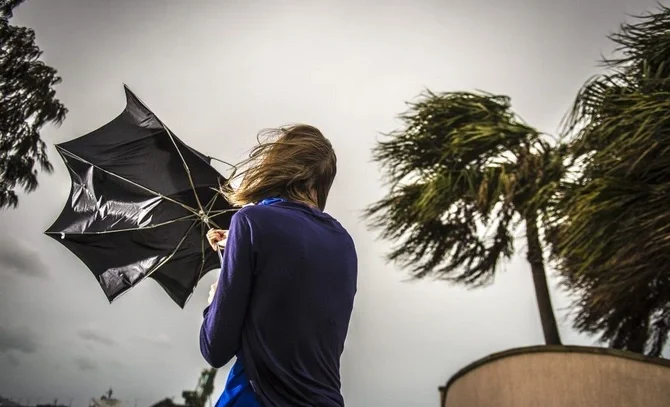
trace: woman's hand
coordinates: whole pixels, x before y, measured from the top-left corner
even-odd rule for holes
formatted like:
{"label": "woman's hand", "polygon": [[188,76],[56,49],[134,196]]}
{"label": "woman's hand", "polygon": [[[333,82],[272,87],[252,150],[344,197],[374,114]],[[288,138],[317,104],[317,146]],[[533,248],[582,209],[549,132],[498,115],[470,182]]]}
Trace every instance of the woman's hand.
{"label": "woman's hand", "polygon": [[208,300],[208,305],[211,305],[212,302],[218,285],[218,281],[217,281],[213,283],[210,288]]}
{"label": "woman's hand", "polygon": [[210,229],[207,233],[207,238],[210,245],[215,252],[221,247],[225,247],[227,239],[227,231],[219,229]]}

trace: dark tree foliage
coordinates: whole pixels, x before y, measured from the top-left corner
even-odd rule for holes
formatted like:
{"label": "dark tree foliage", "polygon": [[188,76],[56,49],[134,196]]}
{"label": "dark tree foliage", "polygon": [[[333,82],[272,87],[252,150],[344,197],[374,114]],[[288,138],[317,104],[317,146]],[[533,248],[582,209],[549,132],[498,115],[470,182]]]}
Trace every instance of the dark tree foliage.
{"label": "dark tree foliage", "polygon": [[486,284],[492,280],[501,260],[508,258],[514,253],[514,233],[521,222],[526,228],[526,242],[545,339],[548,344],[561,344],[547,285],[538,222],[563,173],[563,163],[558,150],[544,139],[536,130],[521,122],[511,111],[509,99],[504,96],[463,92],[436,94],[427,91],[401,118],[405,125],[403,129],[391,133],[374,149],[374,159],[384,167],[390,190],[388,195],[368,208],[365,215],[373,227],[380,230],[382,237],[397,244],[388,257],[407,268],[414,278],[431,276],[471,286]]}
{"label": "dark tree foliage", "polygon": [[574,327],[583,332],[597,334],[612,347],[660,357],[670,332],[670,9],[662,6],[658,12],[637,18],[633,24],[626,24],[610,38],[617,44],[616,57],[603,61],[608,73],[593,78],[580,91],[568,122],[571,139],[571,152],[578,164],[577,176],[564,183],[549,237],[567,288],[576,293]]}
{"label": "dark tree foliage", "polygon": [[38,167],[47,172],[53,171],[47,156],[46,146],[39,133],[41,128],[48,123],[61,124],[68,110],[56,99],[53,87],[62,80],[57,75],[56,70],[39,61],[41,51],[35,43],[35,35],[32,29],[10,25],[9,21],[13,11],[24,0],[0,0],[0,186],[0,208],[16,207],[18,203],[17,188],[22,187],[28,192],[34,191],[38,184],[37,177]]}

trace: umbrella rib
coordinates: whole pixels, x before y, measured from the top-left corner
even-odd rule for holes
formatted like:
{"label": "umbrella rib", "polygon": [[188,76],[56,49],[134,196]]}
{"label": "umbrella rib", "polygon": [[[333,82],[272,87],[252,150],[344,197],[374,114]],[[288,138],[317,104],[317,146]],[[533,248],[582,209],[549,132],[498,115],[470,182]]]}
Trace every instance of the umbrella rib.
{"label": "umbrella rib", "polygon": [[215,193],[209,203],[205,206],[208,207],[206,212],[206,216],[204,220],[208,227],[210,223],[217,228],[221,228],[217,223],[211,220],[210,215],[216,216],[224,213],[233,212],[237,212],[241,208],[235,208],[223,210],[212,211],[214,204],[219,197],[219,193]]}
{"label": "umbrella rib", "polygon": [[222,163],[227,165],[231,167],[235,170],[237,169],[237,166],[229,163],[223,160],[219,159],[215,157],[209,156],[206,157],[210,159],[210,160],[214,160]]}
{"label": "umbrella rib", "polygon": [[212,214],[215,216],[230,212],[236,212],[240,210],[237,208],[234,209],[221,210],[213,211],[209,212],[208,215],[211,214]]}
{"label": "umbrella rib", "polygon": [[206,205],[207,209],[205,219],[205,223],[206,223],[208,227],[211,222],[215,227],[219,228],[219,226],[213,221],[209,218],[211,211],[216,200],[218,194],[214,194],[211,199],[210,202]]}
{"label": "umbrella rib", "polygon": [[[139,284],[144,280],[149,277],[172,258],[183,244],[195,225],[199,223],[201,226],[205,223],[196,215],[191,215],[186,217],[173,220],[175,221],[196,216],[196,219],[184,234],[172,252],[162,261],[143,277],[142,280],[138,281],[135,285]],[[204,239],[201,239],[201,262],[200,269],[197,280],[195,282],[194,287],[200,279],[204,270],[205,262]],[[212,208],[219,194],[215,194],[208,204],[209,208]],[[211,222],[216,228],[220,227],[215,223],[209,220],[207,223]],[[127,290],[117,296],[117,298],[129,291]],[[237,210],[236,208],[231,211]]]}
{"label": "umbrella rib", "polygon": [[182,162],[184,168],[186,172],[191,186],[200,212],[204,214],[204,211],[196,190],[196,188],[191,175],[190,169],[183,156],[177,144],[171,131],[161,122],[168,135],[174,146]]}
{"label": "umbrella rib", "polygon": [[136,183],[123,177],[119,175],[104,169],[99,166],[88,161],[82,158],[75,154],[63,149],[63,151],[72,157],[105,173],[111,175],[131,184],[135,186],[178,205],[182,207],[197,216],[198,214],[197,210],[186,205],[151,189]]}
{"label": "umbrella rib", "polygon": [[[240,210],[242,208],[234,208],[223,210],[212,211],[213,206],[217,198],[219,198],[220,192],[221,194],[220,189],[210,188],[211,190],[215,192],[215,195],[213,196],[213,200],[208,203],[209,207],[210,206],[206,213],[207,217],[207,219],[209,219],[211,215],[216,216],[220,215],[224,213],[232,212],[236,212]],[[221,228],[213,222],[210,223],[214,224],[217,228]],[[211,158],[213,157],[208,157]]]}
{"label": "umbrella rib", "polygon": [[[204,271],[205,261],[205,244],[204,239],[201,242],[201,262],[200,269],[196,283],[201,279]],[[210,222],[217,228],[221,228],[214,222],[208,219],[212,208],[219,194],[215,194],[207,205],[208,206],[207,213],[207,225],[208,227]]]}
{"label": "umbrella rib", "polygon": [[153,116],[161,125],[168,135],[179,155],[183,165],[185,169],[190,183],[198,206],[200,216],[204,215],[204,211],[196,190],[191,174],[190,169],[187,164],[181,152],[174,139],[175,138],[173,134],[169,128],[164,124],[156,114],[151,111],[148,107],[140,98],[133,94],[133,95],[146,110],[150,112]]}
{"label": "umbrella rib", "polygon": [[140,282],[150,276],[161,267],[169,261],[170,261],[182,245],[193,228],[198,222],[197,218],[187,230],[182,237],[178,243],[169,255],[156,266],[149,272],[145,276]]}
{"label": "umbrella rib", "polygon": [[[119,229],[113,230],[93,232],[67,233],[67,234],[72,235],[100,235],[125,232],[151,229],[159,227],[180,221],[186,220],[192,218],[197,218],[197,215],[193,214],[182,217],[173,219],[145,227]],[[46,234],[62,234],[59,232],[49,232]],[[67,232],[62,232],[63,233]]]}

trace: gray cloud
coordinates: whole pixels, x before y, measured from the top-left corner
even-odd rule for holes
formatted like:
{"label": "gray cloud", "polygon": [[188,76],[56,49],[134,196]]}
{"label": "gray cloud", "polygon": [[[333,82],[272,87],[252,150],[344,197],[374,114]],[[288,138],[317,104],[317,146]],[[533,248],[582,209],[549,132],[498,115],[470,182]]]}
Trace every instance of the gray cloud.
{"label": "gray cloud", "polygon": [[0,326],[0,353],[8,353],[11,351],[15,351],[25,353],[33,353],[37,351],[38,345],[34,335],[32,332],[25,328],[12,328]]}
{"label": "gray cloud", "polygon": [[77,331],[77,335],[84,340],[101,344],[108,346],[113,346],[117,343],[110,335],[99,330],[95,328],[90,327],[84,328]]}
{"label": "gray cloud", "polygon": [[78,357],[74,359],[75,366],[76,365],[80,370],[84,371],[88,371],[97,370],[98,366],[96,362],[86,357]]}
{"label": "gray cloud", "polygon": [[161,333],[153,335],[145,335],[138,338],[140,341],[156,346],[167,348],[171,347],[171,341],[168,335],[164,333]]}
{"label": "gray cloud", "polygon": [[38,252],[29,248],[25,245],[15,240],[11,240],[6,238],[0,238],[0,273],[10,273],[35,277],[39,277],[44,278],[48,276],[45,265],[40,259]]}
{"label": "gray cloud", "polygon": [[18,366],[20,363],[18,356],[13,353],[7,353],[6,356],[6,358],[9,364],[14,367]]}

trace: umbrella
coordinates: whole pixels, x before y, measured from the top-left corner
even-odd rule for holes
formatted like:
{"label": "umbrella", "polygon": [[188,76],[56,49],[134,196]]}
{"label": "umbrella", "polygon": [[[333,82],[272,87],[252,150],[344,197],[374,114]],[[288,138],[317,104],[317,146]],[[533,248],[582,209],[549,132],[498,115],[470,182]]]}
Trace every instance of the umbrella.
{"label": "umbrella", "polygon": [[96,130],[73,140],[55,146],[68,169],[72,184],[67,203],[54,223],[45,233],[60,242],[83,262],[96,278],[110,302],[148,277],[156,281],[180,307],[184,307],[199,280],[209,271],[219,267],[219,258],[204,239],[209,227],[228,229],[234,209],[217,191],[224,178],[211,165],[210,158],[189,147],[178,138],[125,85],[126,107],[118,117]]}

